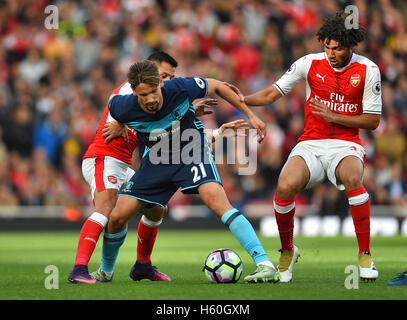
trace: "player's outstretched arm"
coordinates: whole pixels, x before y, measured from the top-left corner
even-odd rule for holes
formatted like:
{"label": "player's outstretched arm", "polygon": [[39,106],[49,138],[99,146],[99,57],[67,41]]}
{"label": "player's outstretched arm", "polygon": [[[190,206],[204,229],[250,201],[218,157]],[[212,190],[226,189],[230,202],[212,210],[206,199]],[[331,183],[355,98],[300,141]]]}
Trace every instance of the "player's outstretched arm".
{"label": "player's outstretched arm", "polygon": [[235,86],[227,82],[222,82],[226,85],[232,89],[238,96],[241,102],[244,102],[244,98],[246,98],[244,96],[239,89]]}
{"label": "player's outstretched arm", "polygon": [[216,94],[224,99],[230,103],[245,115],[249,121],[250,125],[257,130],[258,140],[259,144],[263,140],[266,134],[266,127],[264,122],[257,117],[254,113],[246,104],[242,102],[237,94],[229,87],[222,82],[218,80],[212,79],[206,79],[208,86],[208,90],[207,95]]}
{"label": "player's outstretched arm", "polygon": [[248,106],[264,106],[269,105],[273,103],[277,100],[282,97],[282,95],[277,89],[274,85],[247,96],[245,96],[244,101]]}

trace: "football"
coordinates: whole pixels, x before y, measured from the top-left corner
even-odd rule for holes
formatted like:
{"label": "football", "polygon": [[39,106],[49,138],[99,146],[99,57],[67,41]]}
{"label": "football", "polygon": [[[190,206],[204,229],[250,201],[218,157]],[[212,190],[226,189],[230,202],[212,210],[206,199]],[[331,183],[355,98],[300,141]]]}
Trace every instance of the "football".
{"label": "football", "polygon": [[241,259],[237,253],[229,249],[221,248],[222,249],[217,249],[212,252],[207,256],[203,270],[205,274],[207,279],[212,283],[236,283],[240,279],[243,269],[243,265]]}

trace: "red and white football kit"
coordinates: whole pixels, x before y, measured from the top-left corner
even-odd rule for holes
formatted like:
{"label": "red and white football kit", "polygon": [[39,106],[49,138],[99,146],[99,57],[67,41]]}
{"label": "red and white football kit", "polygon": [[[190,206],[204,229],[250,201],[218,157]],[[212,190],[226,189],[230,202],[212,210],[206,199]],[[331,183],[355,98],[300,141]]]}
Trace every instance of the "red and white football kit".
{"label": "red and white football kit", "polygon": [[298,59],[274,85],[282,95],[286,95],[300,80],[306,80],[306,101],[304,109],[304,132],[298,140],[289,157],[299,155],[304,159],[310,171],[311,177],[307,189],[327,178],[340,190],[344,190],[344,186],[336,181],[335,170],[339,162],[345,157],[351,155],[357,156],[364,163],[365,150],[361,144],[358,128],[352,128],[328,121],[318,115],[312,113],[313,109],[309,104],[310,99],[316,99],[326,104],[332,111],[346,115],[355,116],[364,113],[381,114],[382,105],[380,72],[376,64],[364,57],[353,53],[350,62],[342,68],[333,68],[328,61],[326,53],[310,54]]}
{"label": "red and white football kit", "polygon": [[[304,112],[304,132],[288,157],[299,156],[303,158],[310,172],[310,180],[305,188],[309,188],[327,178],[340,190],[344,190],[345,186],[336,180],[335,170],[340,161],[347,156],[356,156],[364,163],[365,150],[361,144],[359,137],[359,129],[347,127],[336,123],[326,121],[323,117],[312,113],[313,109],[308,103],[313,98],[326,104],[334,112],[350,116],[356,116],[364,113],[381,114],[382,103],[381,96],[381,82],[379,69],[373,62],[366,58],[353,53],[350,62],[342,68],[333,68],[330,64],[325,53],[308,55],[296,61],[288,70],[274,85],[282,95],[286,95],[298,81],[304,79],[306,83],[306,100]],[[346,190],[351,214],[354,223],[359,249],[359,256],[370,255],[370,199],[366,190],[363,186],[352,190]],[[293,261],[299,256],[298,250],[293,244],[294,217],[295,211],[295,197],[288,199],[281,199],[275,195],[274,200],[274,211],[279,232],[282,250],[293,252]],[[360,275],[369,278],[377,278],[378,274],[372,261],[368,267],[359,263]],[[281,282],[291,281],[293,263],[285,270],[280,270]]]}
{"label": "red and white football kit", "polygon": [[[91,189],[92,199],[94,199],[95,189],[99,192],[108,189],[120,189],[124,183],[128,182],[135,172],[130,168],[133,152],[138,145],[138,140],[135,132],[132,128],[128,128],[128,134],[129,142],[126,142],[123,137],[116,138],[106,144],[102,134],[105,124],[115,120],[110,115],[107,105],[106,106],[94,138],[91,144],[83,157],[82,166],[82,174]],[[100,234],[107,224],[109,218],[98,212],[95,212],[88,217],[81,230],[75,261],[75,266],[82,265],[87,266],[96,245]],[[144,263],[149,263],[151,254],[159,226],[162,222],[152,222],[143,215],[138,227],[138,234],[143,236],[143,243],[138,239],[137,254],[137,261]],[[125,82],[113,91],[113,94],[125,95],[133,93],[129,83]],[[71,282],[75,283],[89,281],[84,283],[96,283],[96,280],[90,277],[86,279],[75,278],[73,274]]]}
{"label": "red and white football kit", "polygon": [[[107,105],[106,106],[94,138],[91,144],[83,157],[82,168],[82,172],[85,179],[91,188],[92,199],[96,190],[100,192],[106,189],[115,189],[119,190],[124,183],[128,181],[135,172],[129,167],[132,162],[132,156],[133,152],[138,145],[138,140],[135,132],[132,128],[128,128],[128,132],[129,142],[127,142],[121,137],[116,138],[106,144],[102,134],[105,124],[115,120],[110,115]],[[113,91],[113,94],[125,95],[133,93],[128,82],[125,82]]]}

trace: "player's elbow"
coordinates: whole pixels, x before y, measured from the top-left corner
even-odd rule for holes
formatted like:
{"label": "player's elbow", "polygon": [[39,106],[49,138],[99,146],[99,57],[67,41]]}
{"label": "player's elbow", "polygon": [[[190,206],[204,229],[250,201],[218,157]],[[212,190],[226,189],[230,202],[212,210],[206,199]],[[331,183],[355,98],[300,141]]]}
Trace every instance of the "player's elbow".
{"label": "player's elbow", "polygon": [[369,127],[367,129],[371,130],[375,130],[379,125],[380,123],[380,116],[376,116],[371,119],[371,121],[369,121]]}
{"label": "player's elbow", "polygon": [[282,95],[277,89],[275,86],[272,86],[264,90],[265,97],[264,100],[264,105],[269,105],[273,103],[277,100],[282,97]]}
{"label": "player's elbow", "polygon": [[362,117],[363,117],[363,125],[359,128],[370,130],[375,130],[379,125],[381,116],[378,114],[372,114],[364,113]]}
{"label": "player's elbow", "polygon": [[371,130],[374,130],[379,126],[380,120],[376,121],[375,122],[372,126]]}

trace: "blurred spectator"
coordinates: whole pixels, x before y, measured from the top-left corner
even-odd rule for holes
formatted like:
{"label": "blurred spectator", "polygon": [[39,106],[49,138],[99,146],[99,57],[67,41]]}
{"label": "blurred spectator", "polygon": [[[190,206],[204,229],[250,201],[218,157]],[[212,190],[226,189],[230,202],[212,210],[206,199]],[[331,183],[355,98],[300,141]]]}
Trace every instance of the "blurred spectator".
{"label": "blurred spectator", "polygon": [[230,53],[231,61],[234,72],[234,77],[240,80],[248,80],[255,76],[258,70],[260,63],[261,56],[258,48],[249,42],[248,35],[244,32],[242,32],[239,37],[238,43],[231,49]]}
{"label": "blurred spectator", "polygon": [[3,138],[3,130],[0,126],[0,163],[7,165],[9,159],[8,158],[8,153],[9,155],[8,149],[2,138]]}
{"label": "blurred spectator", "polygon": [[30,109],[28,105],[19,105],[13,111],[10,120],[4,123],[3,128],[3,139],[9,151],[15,151],[20,155],[27,158],[31,156],[31,152],[33,148],[33,140],[34,124],[32,120],[33,116]]}
{"label": "blurred spectator", "polygon": [[35,149],[39,148],[44,150],[50,163],[57,167],[60,165],[62,150],[63,145],[67,137],[67,126],[64,118],[62,112],[62,105],[63,101],[59,99],[55,98],[57,102],[53,109],[50,112],[41,122],[39,122],[35,128],[33,140],[33,145]]}
{"label": "blurred spectator", "polygon": [[377,154],[380,154],[385,156],[391,160],[398,163],[402,163],[404,156],[406,148],[406,136],[400,130],[398,123],[398,120],[394,114],[390,114],[386,119],[384,133],[376,135],[375,142],[375,150]]}
{"label": "blurred spectator", "polygon": [[46,60],[42,59],[37,48],[33,46],[27,51],[27,58],[20,62],[19,69],[21,76],[24,80],[28,82],[28,83],[32,89],[36,89],[39,83],[40,79],[46,75],[48,67],[48,64]]}
{"label": "blurred spectator", "polygon": [[391,179],[389,183],[385,186],[388,192],[390,202],[395,205],[401,205],[403,200],[404,189],[405,187],[402,178],[402,168],[401,164],[396,162],[392,164],[391,169]]}

